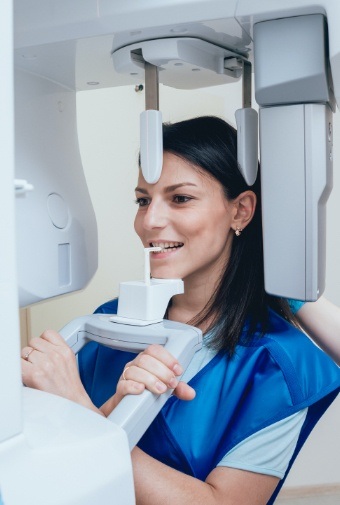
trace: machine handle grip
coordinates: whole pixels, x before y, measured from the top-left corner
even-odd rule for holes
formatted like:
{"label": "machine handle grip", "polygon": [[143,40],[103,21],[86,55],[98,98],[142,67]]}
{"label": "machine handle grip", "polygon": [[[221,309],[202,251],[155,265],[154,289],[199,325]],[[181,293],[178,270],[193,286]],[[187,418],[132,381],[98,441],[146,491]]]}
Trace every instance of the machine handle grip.
{"label": "machine handle grip", "polygon": [[[152,344],[159,344],[164,346],[180,363],[183,369],[187,367],[196,351],[202,347],[202,334],[200,330],[191,326],[170,321],[163,321],[159,323],[146,326],[131,326],[110,321],[110,315],[95,314],[74,319],[59,332],[76,354],[88,342],[93,340],[111,348],[133,352],[140,352]],[[134,447],[163,406],[173,391],[169,390],[160,395],[155,394],[145,390],[141,395],[126,395],[119,404],[107,418],[124,429],[128,437],[130,449]]]}

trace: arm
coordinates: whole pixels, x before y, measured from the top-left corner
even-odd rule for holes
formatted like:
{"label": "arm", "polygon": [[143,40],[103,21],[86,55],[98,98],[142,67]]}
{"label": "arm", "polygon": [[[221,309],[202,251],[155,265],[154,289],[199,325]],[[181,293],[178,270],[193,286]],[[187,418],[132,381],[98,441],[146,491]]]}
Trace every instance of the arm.
{"label": "arm", "polygon": [[174,505],[265,505],[277,486],[279,478],[226,467],[217,467],[210,473],[204,482],[173,469],[152,458],[136,447],[132,452],[132,457],[137,505]]}
{"label": "arm", "polygon": [[[140,394],[146,388],[155,393],[159,394],[166,391],[168,387],[175,389],[174,394],[184,400],[192,399],[195,394],[194,390],[186,384],[178,381],[175,377],[182,373],[179,363],[160,346],[151,346],[137,357],[134,361],[129,364],[132,371],[132,379],[119,381],[116,392],[99,410],[92,402],[85,389],[80,379],[76,360],[73,352],[58,333],[52,330],[46,330],[40,337],[31,339],[28,346],[23,348],[21,353],[22,359],[22,379],[24,384],[30,387],[61,396],[82,405],[107,417],[126,394]],[[146,372],[149,369],[154,370],[154,374]],[[158,360],[163,359],[164,363]]]}
{"label": "arm", "polygon": [[[250,505],[265,505],[275,489],[279,480],[277,477],[232,468],[224,466],[213,469],[204,482],[173,469],[149,456],[137,447],[132,450],[132,459],[137,500],[137,505],[165,505],[169,504],[183,505]],[[124,389],[140,382],[145,387],[154,392],[160,393],[170,387],[176,387],[177,392],[182,383],[178,383],[175,375],[182,371],[175,369],[179,363],[160,346],[150,346],[147,350],[140,354],[126,366],[124,375],[119,382],[117,388],[117,394],[124,395]],[[193,397],[193,391],[183,384],[182,395],[189,399]],[[106,409],[108,406],[108,402],[101,408]]]}
{"label": "arm", "polygon": [[333,304],[323,297],[315,302],[306,302],[296,314],[296,316],[302,328],[315,342],[319,346],[334,359],[336,363],[340,365],[340,308]]}
{"label": "arm", "polygon": [[[132,458],[137,500],[138,505],[180,504],[207,505],[265,505],[273,492],[279,478],[226,467],[215,468],[204,482],[173,469],[154,459],[136,447],[132,452]],[[32,339],[29,346],[22,350],[22,362],[23,380],[26,385],[62,396],[100,413],[92,403],[80,381],[74,354],[57,332],[47,331],[39,338]],[[165,391],[168,387],[175,388],[178,396],[184,399],[192,399],[195,393],[189,386],[178,381],[176,377],[182,372],[177,361],[160,346],[151,346],[137,357],[125,367],[125,377],[120,380],[117,386],[117,392],[101,409],[106,416],[125,394],[140,392],[146,388],[158,393]]]}

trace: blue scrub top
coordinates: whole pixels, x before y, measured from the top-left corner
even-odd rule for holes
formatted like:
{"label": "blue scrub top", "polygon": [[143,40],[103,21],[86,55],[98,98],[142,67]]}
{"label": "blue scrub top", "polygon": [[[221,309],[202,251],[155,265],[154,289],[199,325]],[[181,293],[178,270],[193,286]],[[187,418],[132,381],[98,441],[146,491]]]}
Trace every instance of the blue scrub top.
{"label": "blue scrub top", "polygon": [[[313,344],[305,335],[271,310],[269,329],[265,336],[254,335],[252,339],[238,345],[234,355],[231,359],[221,351],[190,380],[189,384],[196,390],[196,398],[190,402],[181,401],[174,396],[170,398],[148,429],[138,444],[141,449],[158,460],[178,470],[203,480],[213,470],[228,451],[253,434],[307,407],[308,413],[299,436],[297,446],[285,475],[268,503],[273,503],[299,451],[316,423],[337,395],[340,388],[340,369],[327,355]],[[91,342],[79,354],[79,369],[83,383],[93,402],[99,407],[115,392],[116,385],[126,363],[134,358],[134,354],[110,349]],[[96,312],[117,313],[117,299],[100,306]]]}

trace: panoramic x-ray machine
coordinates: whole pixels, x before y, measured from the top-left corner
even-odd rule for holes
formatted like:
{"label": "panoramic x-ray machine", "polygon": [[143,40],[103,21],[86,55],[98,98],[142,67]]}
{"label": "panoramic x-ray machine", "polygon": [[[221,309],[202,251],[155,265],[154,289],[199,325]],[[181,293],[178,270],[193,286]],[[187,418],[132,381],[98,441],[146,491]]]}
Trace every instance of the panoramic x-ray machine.
{"label": "panoramic x-ray machine", "polygon": [[[130,0],[14,0],[0,3],[1,74],[3,78],[0,100],[2,115],[1,142],[2,163],[0,191],[0,296],[2,320],[0,383],[0,505],[134,504],[134,494],[130,452],[166,400],[146,392],[135,398],[126,397],[108,420],[62,398],[21,386],[18,307],[84,288],[97,269],[97,236],[96,223],[81,165],[77,137],[75,97],[77,90],[145,83],[146,109],[141,116],[141,159],[145,178],[152,183],[159,179],[162,163],[161,115],[158,102],[158,82],[185,90],[243,80],[243,108],[237,111],[239,169],[250,186],[255,180],[257,169],[258,124],[260,142],[266,290],[272,294],[313,301],[323,292],[325,273],[325,206],[332,184],[332,115],[340,101],[340,3],[336,0],[292,0],[285,2],[267,0],[146,0],[137,2]],[[113,347],[138,351],[155,341],[167,346],[185,366],[201,344],[201,333],[195,328],[161,320],[168,298],[184,289],[180,280],[150,280],[147,269],[144,281],[120,284],[120,310],[116,317],[90,316],[71,322],[61,332],[76,353],[91,338]],[[251,73],[255,73],[255,96],[260,108],[259,118],[251,106]]]}

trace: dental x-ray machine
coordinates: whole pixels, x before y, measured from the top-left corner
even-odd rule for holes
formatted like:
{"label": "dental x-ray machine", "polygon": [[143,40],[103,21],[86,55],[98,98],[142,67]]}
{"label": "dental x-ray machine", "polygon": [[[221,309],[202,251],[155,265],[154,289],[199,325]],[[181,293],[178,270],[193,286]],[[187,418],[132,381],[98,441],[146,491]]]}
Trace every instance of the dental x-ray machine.
{"label": "dental x-ray machine", "polygon": [[[282,2],[270,0],[150,0],[139,2],[130,0],[17,0],[0,3],[0,23],[2,91],[0,97],[3,124],[1,130],[2,162],[0,192],[0,293],[2,321],[0,384],[0,504],[127,504],[135,503],[129,450],[138,440],[164,402],[150,393],[136,398],[125,398],[109,421],[69,401],[21,386],[18,307],[83,288],[97,269],[97,240],[96,223],[81,165],[77,137],[75,97],[77,90],[146,82],[146,109],[141,118],[141,159],[146,180],[156,183],[162,166],[161,121],[158,100],[158,82],[174,87],[190,89],[243,80],[243,108],[237,112],[239,166],[249,186],[255,181],[257,167],[258,123],[260,141],[266,290],[272,294],[313,301],[323,292],[325,273],[325,206],[332,184],[332,114],[340,100],[340,3],[336,0]],[[75,351],[90,339],[138,351],[153,341],[167,345],[186,364],[201,343],[200,331],[187,326],[162,321],[162,306],[158,314],[152,301],[162,293],[171,296],[182,289],[180,281],[149,281],[147,274],[143,283],[121,284],[120,311],[115,321],[96,315],[69,323],[62,333]],[[259,122],[251,104],[251,71],[255,74],[255,97],[260,107]],[[143,308],[139,302],[150,299]]]}

